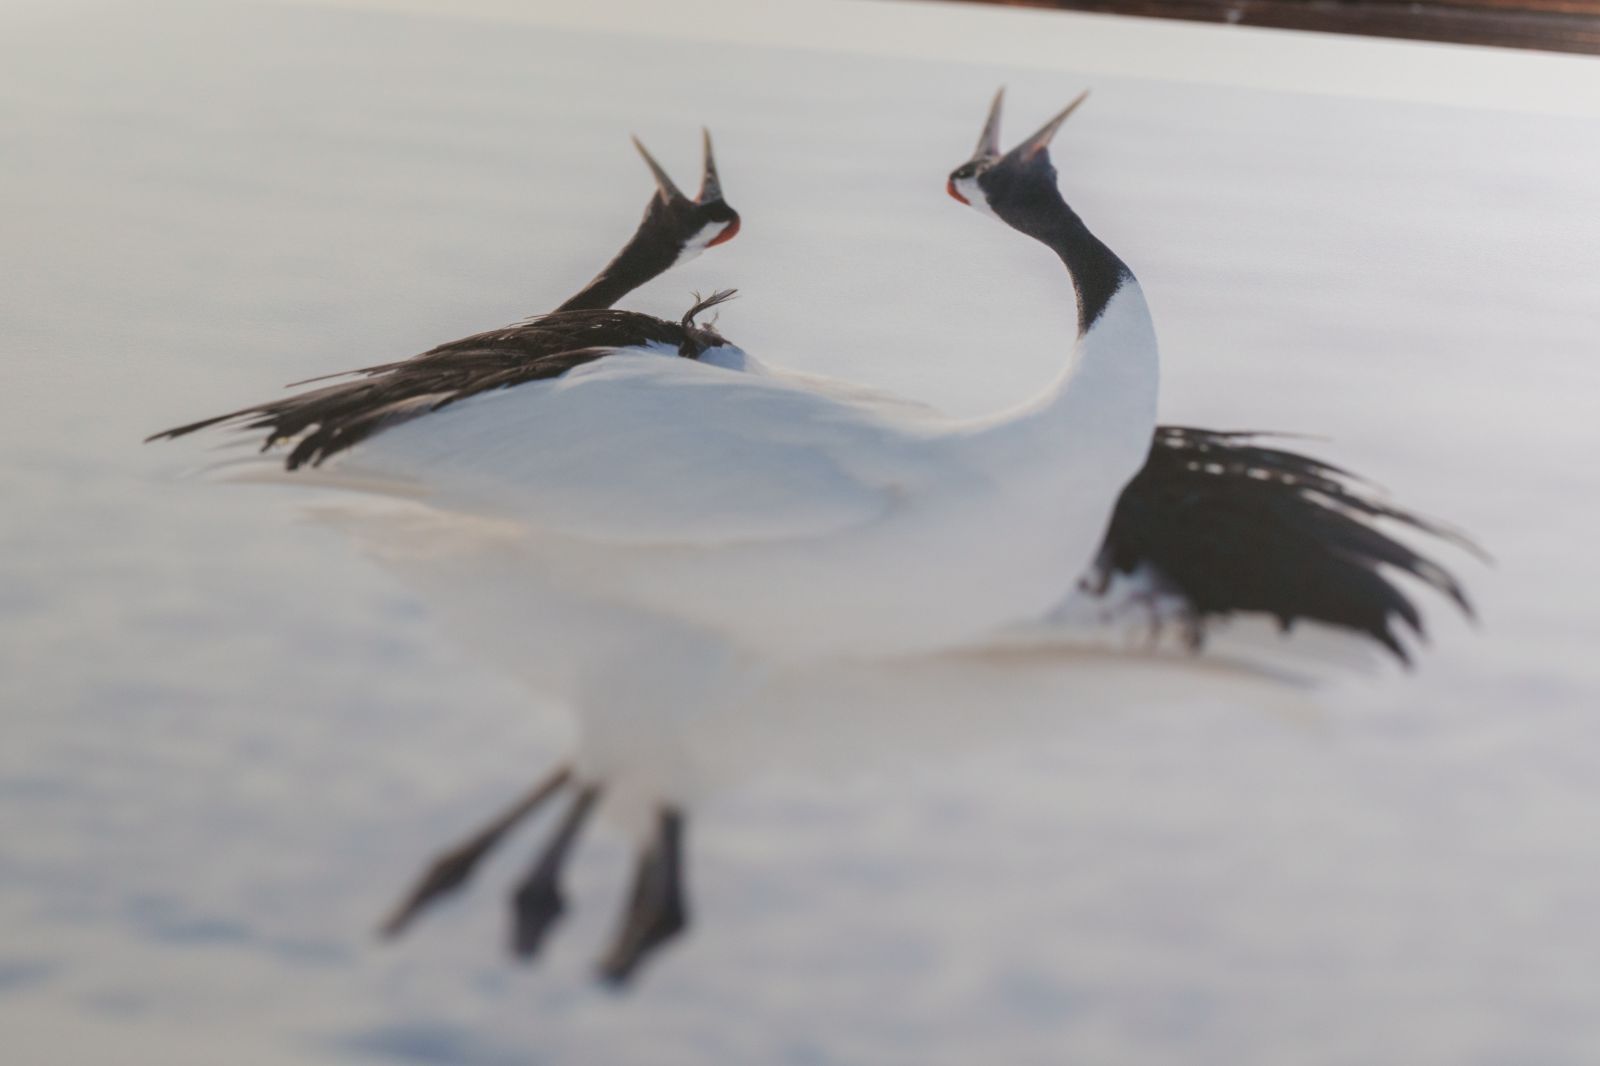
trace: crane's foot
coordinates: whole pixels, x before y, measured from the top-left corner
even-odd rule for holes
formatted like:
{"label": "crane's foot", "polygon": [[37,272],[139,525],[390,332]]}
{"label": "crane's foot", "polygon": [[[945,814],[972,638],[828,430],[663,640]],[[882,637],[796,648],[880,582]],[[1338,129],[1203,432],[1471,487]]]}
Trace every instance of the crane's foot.
{"label": "crane's foot", "polygon": [[421,912],[439,899],[456,891],[466,883],[479,863],[504,837],[510,830],[566,785],[570,777],[570,769],[564,765],[556,768],[550,775],[485,826],[458,845],[443,852],[431,863],[411,889],[380,926],[380,935],[390,939],[403,933]]}
{"label": "crane's foot", "polygon": [[580,790],[551,839],[512,896],[513,927],[511,944],[513,953],[520,959],[530,959],[537,954],[547,933],[565,912],[565,899],[560,887],[560,877],[573,843],[600,796],[600,786],[590,785]]}
{"label": "crane's foot", "polygon": [[611,949],[600,962],[599,973],[601,980],[616,988],[625,987],[643,961],[656,950],[686,929],[688,922],[682,883],[682,840],[684,820],[680,811],[665,807],[659,811],[655,839],[638,855],[634,884],[624,922]]}
{"label": "crane's foot", "polygon": [[[620,927],[597,969],[600,980],[616,989],[628,985],[644,961],[689,926],[683,882],[683,841],[685,818],[679,808],[660,806],[653,836],[637,855],[631,891]],[[512,922],[510,946],[515,957],[533,959],[568,908],[560,879],[577,839],[603,794],[601,784],[580,785],[551,837],[511,896]],[[506,811],[466,840],[438,855],[380,928],[383,935],[391,938],[403,932],[425,908],[464,885],[477,867],[510,830],[574,780],[570,768],[563,765]]]}

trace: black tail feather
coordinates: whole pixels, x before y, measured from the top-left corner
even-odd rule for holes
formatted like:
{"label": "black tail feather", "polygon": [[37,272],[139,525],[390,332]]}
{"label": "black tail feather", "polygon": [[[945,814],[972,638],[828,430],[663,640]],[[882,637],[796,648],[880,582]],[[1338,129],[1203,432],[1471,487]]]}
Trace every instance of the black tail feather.
{"label": "black tail feather", "polygon": [[1390,524],[1451,543],[1481,557],[1483,553],[1462,534],[1382,500],[1370,483],[1334,465],[1287,450],[1256,444],[1261,434],[1159,426],[1147,462],[1120,497],[1098,560],[1098,586],[1114,575],[1144,572],[1182,600],[1194,625],[1240,613],[1265,613],[1287,628],[1301,618],[1364,633],[1405,663],[1410,659],[1394,625],[1425,639],[1423,615],[1394,578],[1401,573],[1448,598],[1470,618],[1474,610],[1460,582],[1444,568],[1380,527]]}

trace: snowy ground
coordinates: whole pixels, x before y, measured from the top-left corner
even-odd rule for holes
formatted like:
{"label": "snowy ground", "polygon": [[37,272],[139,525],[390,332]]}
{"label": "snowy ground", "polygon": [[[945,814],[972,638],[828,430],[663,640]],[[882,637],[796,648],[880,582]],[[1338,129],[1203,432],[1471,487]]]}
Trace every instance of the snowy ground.
{"label": "snowy ground", "polygon": [[[8,1063],[853,1063],[1584,1064],[1600,1055],[1600,668],[1594,656],[1600,371],[1600,123],[1515,103],[1497,111],[1154,80],[997,59],[992,31],[970,62],[822,48],[540,27],[540,19],[160,2],[138,8],[14,5],[0,36],[4,298],[0,483],[0,1018]],[[445,640],[429,610],[283,491],[181,480],[199,449],[137,444],[151,430],[259,398],[285,381],[395,356],[556,303],[629,233],[650,186],[625,137],[635,130],[685,182],[696,168],[698,124],[711,125],[743,234],[630,302],[675,318],[692,288],[742,287],[721,327],[763,357],[896,388],[961,411],[990,410],[1036,389],[1062,354],[1059,276],[1024,242],[943,197],[943,175],[969,152],[990,93],[1009,84],[1011,139],[1093,84],[1055,150],[1069,198],[1144,280],[1164,339],[1164,420],[1318,433],[1315,451],[1375,476],[1407,503],[1471,530],[1497,557],[1492,570],[1455,556],[1485,619],[1476,631],[1437,612],[1435,649],[1417,673],[1339,688],[1307,722],[1225,707],[1062,715],[1061,726],[987,745],[979,707],[969,756],[906,757],[837,781],[792,774],[725,794],[693,825],[697,931],[622,999],[595,989],[587,965],[608,930],[628,856],[619,838],[596,833],[571,873],[579,911],[534,971],[501,961],[499,893],[524,857],[516,847],[405,944],[380,949],[369,929],[422,857],[506,798],[562,749],[563,720]],[[1214,29],[1162,27],[1163,40],[1216,41]],[[974,27],[1043,25],[985,11]]]}

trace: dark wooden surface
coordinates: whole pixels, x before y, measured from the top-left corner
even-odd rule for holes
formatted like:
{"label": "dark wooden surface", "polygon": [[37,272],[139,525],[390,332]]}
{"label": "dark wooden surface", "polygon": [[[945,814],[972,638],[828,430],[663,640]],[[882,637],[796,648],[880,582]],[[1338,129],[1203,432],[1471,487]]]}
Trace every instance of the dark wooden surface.
{"label": "dark wooden surface", "polygon": [[983,2],[1200,21],[1592,54],[1600,54],[1600,0],[1386,0],[975,0]]}

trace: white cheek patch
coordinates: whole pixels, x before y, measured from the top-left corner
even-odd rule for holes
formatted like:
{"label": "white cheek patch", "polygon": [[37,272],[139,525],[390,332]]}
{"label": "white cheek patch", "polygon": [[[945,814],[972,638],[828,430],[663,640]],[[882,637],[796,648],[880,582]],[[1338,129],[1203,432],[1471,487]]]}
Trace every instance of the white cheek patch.
{"label": "white cheek patch", "polygon": [[952,179],[955,188],[962,195],[973,208],[991,217],[999,218],[990,206],[976,176],[958,179]]}
{"label": "white cheek patch", "polygon": [[675,265],[685,263],[702,252],[725,231],[729,223],[721,222],[713,222],[704,227],[692,236],[684,245],[675,261]]}

